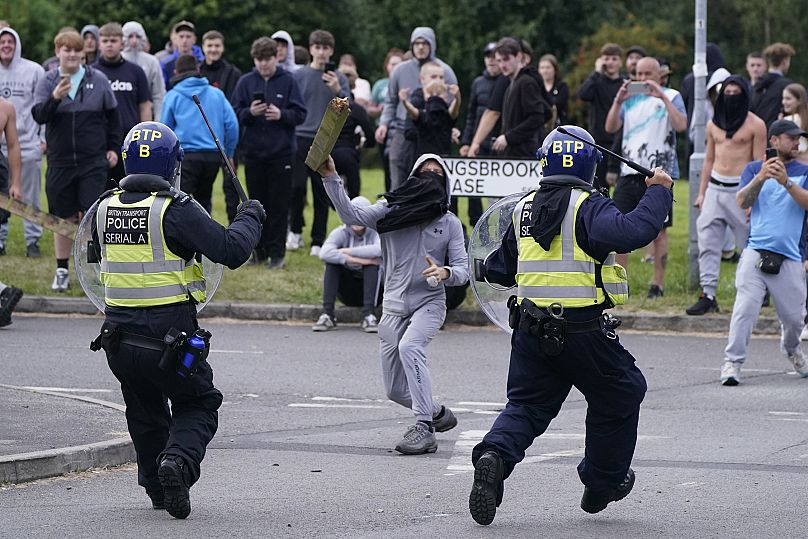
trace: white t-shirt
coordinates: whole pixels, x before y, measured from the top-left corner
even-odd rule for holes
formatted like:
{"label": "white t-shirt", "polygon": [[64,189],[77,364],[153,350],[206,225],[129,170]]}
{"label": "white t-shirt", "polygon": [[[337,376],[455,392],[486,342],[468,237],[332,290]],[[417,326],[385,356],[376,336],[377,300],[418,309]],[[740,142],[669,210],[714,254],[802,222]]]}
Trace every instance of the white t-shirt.
{"label": "white t-shirt", "polygon": [[[623,123],[622,156],[650,169],[661,167],[673,178],[679,178],[679,170],[676,149],[676,133],[672,126],[668,112],[662,99],[644,95],[636,95],[627,99],[621,106],[620,115]],[[679,92],[669,88],[663,88],[664,93],[682,115],[686,114],[684,102]],[[637,174],[635,170],[623,164],[621,168],[621,175]]]}
{"label": "white t-shirt", "polygon": [[363,99],[371,102],[371,87],[369,81],[361,78],[357,78],[355,82],[355,86],[353,90],[354,98],[357,99]]}

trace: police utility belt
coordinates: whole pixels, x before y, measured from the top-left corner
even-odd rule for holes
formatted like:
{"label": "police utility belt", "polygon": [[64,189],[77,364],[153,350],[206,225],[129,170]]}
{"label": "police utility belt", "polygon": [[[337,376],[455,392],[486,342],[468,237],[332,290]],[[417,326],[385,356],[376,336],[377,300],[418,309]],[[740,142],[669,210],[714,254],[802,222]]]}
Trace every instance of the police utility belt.
{"label": "police utility belt", "polygon": [[522,303],[517,303],[517,296],[510,296],[507,305],[509,309],[509,325],[512,329],[526,332],[531,335],[539,338],[539,342],[542,352],[550,356],[556,356],[562,353],[567,334],[585,333],[601,330],[607,338],[613,339],[617,338],[614,330],[621,324],[620,320],[607,313],[591,320],[578,322],[570,321],[564,318],[564,307],[559,303],[552,303],[548,308],[540,308],[527,298],[523,298]]}
{"label": "police utility belt", "polygon": [[198,329],[189,337],[185,332],[171,328],[162,340],[122,330],[113,324],[105,322],[102,327],[99,335],[90,344],[91,351],[97,351],[103,348],[107,352],[113,354],[117,353],[121,344],[154,351],[161,352],[161,358],[158,365],[160,369],[169,372],[174,372],[182,378],[193,376],[196,372],[200,362],[206,359],[209,354],[211,333],[203,329]]}

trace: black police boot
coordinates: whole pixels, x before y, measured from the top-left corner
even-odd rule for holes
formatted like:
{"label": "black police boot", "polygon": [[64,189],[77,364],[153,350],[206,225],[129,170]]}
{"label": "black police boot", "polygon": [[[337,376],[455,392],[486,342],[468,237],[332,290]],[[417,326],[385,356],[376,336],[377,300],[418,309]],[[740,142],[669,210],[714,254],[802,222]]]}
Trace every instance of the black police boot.
{"label": "black police boot", "polygon": [[494,451],[485,451],[475,464],[474,481],[469,498],[469,509],[472,517],[479,525],[490,525],[494,519],[497,507],[501,504],[504,491],[504,464],[499,454]]}
{"label": "black police boot", "polygon": [[629,494],[633,487],[635,482],[635,472],[630,468],[625,478],[616,488],[598,492],[593,491],[587,487],[585,487],[580,506],[585,511],[592,514],[597,513],[605,509],[610,502],[618,501],[624,498]]}
{"label": "black police boot", "polygon": [[164,498],[164,506],[170,515],[179,519],[184,519],[188,517],[191,511],[189,489],[186,483],[183,472],[184,462],[180,457],[168,456],[161,461],[158,471],[159,480],[163,488]]}
{"label": "black police boot", "polygon": [[711,312],[720,312],[719,306],[715,297],[711,297],[702,292],[695,304],[686,309],[686,314],[699,316]]}
{"label": "black police boot", "polygon": [[165,508],[163,488],[158,484],[156,487],[146,488],[146,492],[151,500],[153,509],[158,510],[164,510]]}

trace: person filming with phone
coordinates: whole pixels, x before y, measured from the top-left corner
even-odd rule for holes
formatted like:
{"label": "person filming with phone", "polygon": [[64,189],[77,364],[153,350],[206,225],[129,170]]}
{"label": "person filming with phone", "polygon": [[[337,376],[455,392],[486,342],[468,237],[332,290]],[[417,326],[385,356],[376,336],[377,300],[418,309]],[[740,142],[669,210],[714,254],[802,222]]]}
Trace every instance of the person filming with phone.
{"label": "person filming with phone", "polygon": [[[618,91],[606,117],[605,131],[614,134],[623,128],[622,153],[624,157],[650,169],[661,167],[675,180],[679,177],[675,133],[687,130],[687,117],[683,99],[677,90],[660,86],[661,74],[659,62],[654,57],[644,57],[636,64],[637,81],[625,81]],[[619,210],[625,214],[635,209],[646,190],[645,178],[623,163],[613,196],[614,202]],[[667,258],[667,228],[673,224],[671,207],[663,229],[653,242],[654,266],[654,278],[646,297],[650,299],[662,296]],[[618,264],[627,268],[628,254],[617,254]]]}
{"label": "person filming with phone", "polygon": [[244,132],[240,148],[244,160],[246,183],[250,197],[260,201],[267,210],[267,219],[253,257],[253,263],[267,263],[270,270],[283,268],[286,252],[286,233],[289,207],[292,189],[292,169],[297,148],[295,127],[303,122],[306,116],[306,107],[298,84],[293,75],[277,63],[277,41],[263,35],[253,42],[250,50],[254,63],[254,69],[240,77],[233,92],[232,103]]}
{"label": "person filming with phone", "polygon": [[776,120],[768,129],[770,149],[766,151],[766,159],[753,161],[747,164],[740,177],[740,188],[736,196],[737,203],[743,209],[751,209],[748,244],[741,255],[736,272],[736,294],[720,378],[721,385],[734,386],[739,384],[741,367],[746,358],[748,347],[767,289],[771,296],[782,328],[781,349],[798,375],[803,378],[808,377],[808,365],[800,348],[800,339],[806,302],[806,284],[803,263],[805,256],[804,228],[808,206],[808,166],[796,160],[798,154],[800,137],[808,134],[793,122],[786,120]]}

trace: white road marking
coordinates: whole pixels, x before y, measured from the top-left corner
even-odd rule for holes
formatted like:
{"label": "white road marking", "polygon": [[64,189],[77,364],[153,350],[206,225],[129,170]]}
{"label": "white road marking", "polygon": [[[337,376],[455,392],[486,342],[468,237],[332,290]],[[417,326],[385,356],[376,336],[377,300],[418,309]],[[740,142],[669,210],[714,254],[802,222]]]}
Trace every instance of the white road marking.
{"label": "white road marking", "polygon": [[337,408],[360,409],[384,409],[388,408],[387,406],[373,405],[347,404],[337,404],[315,403],[290,403],[287,407],[300,408]]}
{"label": "white road marking", "polygon": [[388,402],[387,400],[381,399],[357,398],[345,398],[339,397],[319,396],[315,396],[310,399],[316,401],[322,401],[345,402]]}
{"label": "white road marking", "polygon": [[464,406],[485,406],[500,407],[504,407],[506,403],[491,402],[467,401],[460,401],[456,403]]}
{"label": "white road marking", "polygon": [[801,422],[808,422],[808,419],[804,418],[795,418],[779,417],[775,417],[773,418],[768,418],[769,420],[778,421],[782,421]]}
{"label": "white road marking", "polygon": [[768,413],[772,415],[791,416],[801,416],[805,414],[803,412],[783,411],[769,411]]}
{"label": "white road marking", "polygon": [[25,389],[36,391],[49,391],[67,393],[112,393],[114,390],[106,389],[98,389],[76,388],[45,387],[31,386],[21,386]]}
{"label": "white road marking", "polygon": [[[474,471],[471,461],[472,449],[481,441],[488,431],[482,430],[461,431],[456,442],[448,465],[446,469],[449,473],[443,474],[447,476]],[[564,457],[577,457],[585,455],[583,446],[572,449],[555,451],[536,455],[526,456],[521,464],[537,463]],[[585,433],[544,433],[540,437],[558,440],[570,440],[581,441],[585,440]],[[656,440],[669,439],[669,436],[640,435],[637,440]]]}

